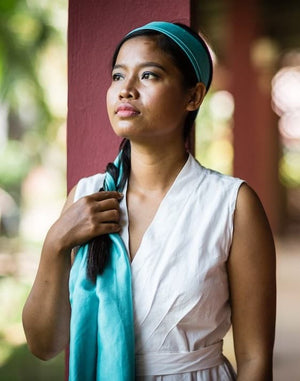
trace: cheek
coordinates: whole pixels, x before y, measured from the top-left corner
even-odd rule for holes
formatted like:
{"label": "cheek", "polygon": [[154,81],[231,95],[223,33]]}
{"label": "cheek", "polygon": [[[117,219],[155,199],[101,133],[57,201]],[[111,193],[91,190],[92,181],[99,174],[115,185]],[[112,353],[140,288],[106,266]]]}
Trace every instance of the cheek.
{"label": "cheek", "polygon": [[110,87],[107,91],[106,98],[106,102],[107,110],[109,118],[110,118],[114,111],[114,93],[112,88]]}
{"label": "cheek", "polygon": [[156,97],[155,101],[156,107],[156,112],[162,114],[162,116],[166,115],[171,116],[171,115],[175,116],[180,114],[185,108],[184,95],[179,92],[176,88],[161,94],[160,93],[160,97]]}
{"label": "cheek", "polygon": [[106,94],[106,101],[107,109],[109,109],[111,102],[111,87],[109,87]]}

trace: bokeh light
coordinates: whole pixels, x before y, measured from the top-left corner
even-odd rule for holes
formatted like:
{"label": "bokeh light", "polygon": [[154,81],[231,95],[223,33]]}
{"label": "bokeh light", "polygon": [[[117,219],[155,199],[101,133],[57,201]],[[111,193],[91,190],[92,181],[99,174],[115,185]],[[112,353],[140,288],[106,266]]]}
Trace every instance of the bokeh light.
{"label": "bokeh light", "polygon": [[285,67],[280,70],[274,77],[272,81],[272,96],[274,108],[274,111],[280,116],[285,113],[292,112],[295,110],[300,109],[300,66],[295,67]]}
{"label": "bokeh light", "polygon": [[232,174],[233,160],[233,134],[232,127],[233,123],[234,101],[232,94],[230,92],[223,90],[209,92],[202,106],[196,121],[196,157],[202,165],[216,170],[226,174]]}
{"label": "bokeh light", "polygon": [[296,187],[300,185],[300,56],[299,52],[290,52],[284,56],[283,61],[286,65],[277,72],[272,81],[272,105],[274,110],[280,117],[278,125],[282,144],[282,157],[280,162],[279,171],[281,180],[286,187]]}

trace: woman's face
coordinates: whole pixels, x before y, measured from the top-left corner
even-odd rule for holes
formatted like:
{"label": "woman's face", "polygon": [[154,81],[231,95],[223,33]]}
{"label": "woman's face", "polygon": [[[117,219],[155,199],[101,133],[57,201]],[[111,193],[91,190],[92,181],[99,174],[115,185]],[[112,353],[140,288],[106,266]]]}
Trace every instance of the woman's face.
{"label": "woman's face", "polygon": [[182,75],[169,56],[159,49],[154,39],[147,37],[140,36],[128,40],[122,45],[112,72],[112,82],[107,93],[107,108],[110,121],[115,132],[118,136],[125,137],[133,141],[160,142],[164,141],[169,142],[175,138],[183,139],[182,134],[183,125],[187,114],[187,107],[190,97],[190,92],[182,87]]}

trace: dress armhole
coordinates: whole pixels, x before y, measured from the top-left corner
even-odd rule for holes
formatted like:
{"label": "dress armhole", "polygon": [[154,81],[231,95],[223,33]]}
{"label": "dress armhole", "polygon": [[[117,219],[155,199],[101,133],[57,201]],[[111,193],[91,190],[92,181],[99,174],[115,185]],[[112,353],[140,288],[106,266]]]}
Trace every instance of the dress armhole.
{"label": "dress armhole", "polygon": [[247,183],[245,181],[240,179],[235,179],[237,180],[233,189],[232,194],[230,206],[230,216],[229,214],[230,222],[230,244],[228,250],[228,258],[230,253],[233,238],[234,226],[234,219],[237,203],[237,202],[239,191],[242,185]]}

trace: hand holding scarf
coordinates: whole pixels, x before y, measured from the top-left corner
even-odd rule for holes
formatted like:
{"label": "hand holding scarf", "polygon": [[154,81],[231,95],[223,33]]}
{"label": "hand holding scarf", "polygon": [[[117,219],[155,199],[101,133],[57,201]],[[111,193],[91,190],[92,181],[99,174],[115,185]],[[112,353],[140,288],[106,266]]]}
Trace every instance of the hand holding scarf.
{"label": "hand holding scarf", "polygon": [[[69,283],[71,307],[70,340],[69,381],[129,381],[134,380],[134,329],[131,284],[131,271],[129,259],[124,243],[118,234],[114,233],[109,235],[112,242],[110,256],[103,273],[99,275],[94,284],[87,276],[87,266],[88,244],[82,245],[77,253],[71,270]],[[117,185],[107,172],[104,183],[104,190],[110,191],[117,190]],[[120,167],[120,154],[114,164]],[[118,181],[120,181],[122,171],[121,169]]]}

